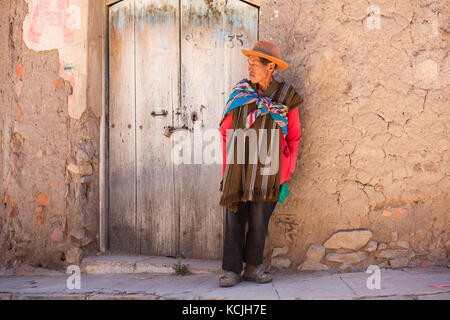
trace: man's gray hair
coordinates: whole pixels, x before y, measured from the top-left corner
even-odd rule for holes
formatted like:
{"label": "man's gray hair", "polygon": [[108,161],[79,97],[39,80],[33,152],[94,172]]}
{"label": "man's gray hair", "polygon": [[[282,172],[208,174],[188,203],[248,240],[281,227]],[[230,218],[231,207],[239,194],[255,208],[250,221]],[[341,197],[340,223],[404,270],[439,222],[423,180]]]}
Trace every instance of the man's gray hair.
{"label": "man's gray hair", "polygon": [[[274,61],[272,61],[262,57],[259,57],[260,61],[265,65],[269,65],[267,64]],[[275,69],[277,68],[277,64],[275,62]]]}

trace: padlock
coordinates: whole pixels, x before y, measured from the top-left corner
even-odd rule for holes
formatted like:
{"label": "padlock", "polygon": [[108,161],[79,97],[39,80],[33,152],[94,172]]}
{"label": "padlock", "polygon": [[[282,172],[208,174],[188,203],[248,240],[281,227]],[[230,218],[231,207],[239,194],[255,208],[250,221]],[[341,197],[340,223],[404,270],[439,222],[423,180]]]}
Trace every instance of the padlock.
{"label": "padlock", "polygon": [[169,138],[170,138],[171,135],[174,130],[174,128],[170,126],[166,127],[165,128],[164,135]]}
{"label": "padlock", "polygon": [[171,134],[176,130],[181,129],[185,129],[191,131],[193,131],[193,127],[192,129],[190,129],[185,125],[184,125],[180,127],[176,127],[170,126],[164,127],[165,131],[164,130],[164,135],[169,138],[170,138]]}

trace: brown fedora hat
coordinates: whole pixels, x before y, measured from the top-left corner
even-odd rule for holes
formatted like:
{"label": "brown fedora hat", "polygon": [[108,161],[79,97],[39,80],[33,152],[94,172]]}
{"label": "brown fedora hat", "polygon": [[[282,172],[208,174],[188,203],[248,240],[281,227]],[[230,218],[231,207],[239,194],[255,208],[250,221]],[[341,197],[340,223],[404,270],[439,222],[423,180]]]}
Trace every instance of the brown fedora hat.
{"label": "brown fedora hat", "polygon": [[255,56],[262,57],[276,63],[276,70],[283,70],[287,68],[288,64],[281,59],[280,49],[275,45],[265,41],[259,41],[255,43],[255,44],[252,50],[241,50],[243,54],[247,57],[251,55]]}

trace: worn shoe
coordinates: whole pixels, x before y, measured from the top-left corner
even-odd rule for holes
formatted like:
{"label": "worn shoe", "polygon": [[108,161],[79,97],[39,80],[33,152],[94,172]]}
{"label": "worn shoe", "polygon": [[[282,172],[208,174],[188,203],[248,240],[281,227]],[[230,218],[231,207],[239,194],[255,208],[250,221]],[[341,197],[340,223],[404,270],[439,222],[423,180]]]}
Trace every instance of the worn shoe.
{"label": "worn shoe", "polygon": [[252,273],[247,273],[249,272],[244,271],[243,279],[247,281],[250,281],[258,283],[267,283],[272,281],[273,279],[272,275],[268,272],[264,271],[263,265],[259,265]]}
{"label": "worn shoe", "polygon": [[231,287],[235,285],[240,282],[242,281],[241,276],[231,271],[226,271],[219,279],[219,285],[222,287]]}

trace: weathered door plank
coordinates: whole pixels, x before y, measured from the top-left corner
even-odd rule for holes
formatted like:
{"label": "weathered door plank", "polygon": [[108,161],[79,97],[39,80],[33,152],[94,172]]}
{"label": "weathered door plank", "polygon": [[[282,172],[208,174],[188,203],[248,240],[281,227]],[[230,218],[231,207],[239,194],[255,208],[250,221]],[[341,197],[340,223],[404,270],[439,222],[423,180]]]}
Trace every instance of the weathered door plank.
{"label": "weathered door plank", "polygon": [[[136,18],[136,105],[137,127],[136,143],[137,165],[137,194],[138,234],[140,241],[140,253],[155,255],[175,255],[178,249],[179,233],[179,215],[178,208],[174,206],[174,191],[173,163],[171,158],[172,140],[164,135],[164,126],[173,125],[174,111],[179,104],[179,17],[178,0],[136,0],[135,4]],[[165,111],[168,115],[160,115]],[[152,111],[157,114],[152,116]]]}
{"label": "weathered door plank", "polygon": [[109,188],[110,192],[109,219],[109,244],[111,251],[135,253],[137,249],[136,233],[136,204],[135,199],[136,193],[135,156],[135,111],[134,36],[134,7],[133,0],[125,0],[114,5],[109,8],[109,53],[110,57],[109,74],[110,87],[109,92],[110,97],[109,112],[109,147],[111,151],[109,155]]}

